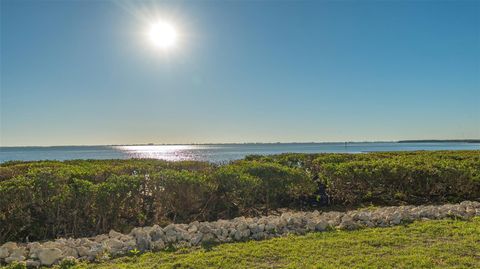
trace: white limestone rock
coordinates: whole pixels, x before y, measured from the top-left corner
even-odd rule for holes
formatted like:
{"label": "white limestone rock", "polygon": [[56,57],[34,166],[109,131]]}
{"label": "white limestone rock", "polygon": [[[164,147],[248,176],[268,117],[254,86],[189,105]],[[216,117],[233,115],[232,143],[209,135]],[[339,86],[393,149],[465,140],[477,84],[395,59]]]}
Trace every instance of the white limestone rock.
{"label": "white limestone rock", "polygon": [[200,243],[202,240],[203,234],[201,233],[195,233],[192,237],[190,241],[191,244],[195,246],[200,244]]}
{"label": "white limestone rock", "polygon": [[41,264],[40,261],[32,260],[30,259],[25,261],[25,265],[29,268],[36,268],[40,267]]}
{"label": "white limestone rock", "polygon": [[38,258],[40,261],[42,265],[50,266],[61,259],[63,256],[62,257],[62,252],[60,249],[56,248],[44,248],[38,251]]}
{"label": "white limestone rock", "polygon": [[87,247],[84,246],[80,246],[76,248],[77,252],[80,258],[81,257],[88,256],[88,253],[90,249]]}
{"label": "white limestone rock", "polygon": [[23,256],[11,256],[6,258],[5,257],[5,262],[8,264],[15,262],[21,262],[25,260],[26,258]]}
{"label": "white limestone rock", "polygon": [[158,241],[153,241],[151,244],[151,249],[154,251],[159,251],[165,249],[165,243],[161,240],[156,240]]}
{"label": "white limestone rock", "polygon": [[9,255],[9,250],[7,248],[1,247],[0,248],[0,259],[2,259],[7,258],[10,254]]}
{"label": "white limestone rock", "polygon": [[4,244],[0,247],[0,258],[5,258],[9,257],[13,250],[18,248],[17,243],[13,242],[8,242]]}
{"label": "white limestone rock", "polygon": [[123,234],[116,231],[112,229],[113,230],[110,230],[108,235],[110,238],[119,239],[124,236]]}
{"label": "white limestone rock", "polygon": [[118,239],[112,238],[106,240],[102,243],[105,250],[115,256],[121,253],[124,247],[124,243]]}

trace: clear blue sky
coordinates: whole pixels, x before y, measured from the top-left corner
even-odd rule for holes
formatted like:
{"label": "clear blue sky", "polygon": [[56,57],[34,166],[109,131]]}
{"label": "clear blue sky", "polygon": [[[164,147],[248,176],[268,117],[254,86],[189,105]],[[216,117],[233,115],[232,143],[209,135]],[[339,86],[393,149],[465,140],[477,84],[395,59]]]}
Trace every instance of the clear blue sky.
{"label": "clear blue sky", "polygon": [[[447,139],[480,138],[480,1],[169,1],[146,2],[72,1],[25,1],[1,0],[1,101],[0,144],[4,146],[145,143],[331,141],[397,140],[402,139]],[[174,24],[180,35],[179,45],[167,52],[154,49],[143,34],[154,17],[166,18]]]}

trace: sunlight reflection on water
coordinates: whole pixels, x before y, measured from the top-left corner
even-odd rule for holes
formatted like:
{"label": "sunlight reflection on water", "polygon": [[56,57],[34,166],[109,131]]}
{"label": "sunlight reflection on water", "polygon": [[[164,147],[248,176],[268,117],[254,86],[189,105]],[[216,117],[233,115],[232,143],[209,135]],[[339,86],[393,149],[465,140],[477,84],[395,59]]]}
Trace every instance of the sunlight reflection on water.
{"label": "sunlight reflection on water", "polygon": [[60,160],[83,159],[118,159],[141,158],[161,159],[172,161],[192,160],[201,161],[208,161],[216,163],[222,163],[243,158],[247,155],[254,154],[264,155],[285,153],[289,152],[306,153],[334,152],[341,153],[356,153],[378,151],[401,151],[424,150],[480,150],[480,143],[411,143],[377,142],[370,143],[358,142],[356,143],[312,143],[260,144],[216,144],[194,145],[126,145],[104,146],[65,146],[43,147],[0,147],[0,163],[12,160]]}
{"label": "sunlight reflection on water", "polygon": [[162,159],[172,161],[190,160],[194,160],[201,159],[198,153],[199,150],[207,149],[207,147],[198,145],[141,145],[137,146],[115,146],[114,148],[118,150],[122,151],[129,155],[130,158],[147,158]]}

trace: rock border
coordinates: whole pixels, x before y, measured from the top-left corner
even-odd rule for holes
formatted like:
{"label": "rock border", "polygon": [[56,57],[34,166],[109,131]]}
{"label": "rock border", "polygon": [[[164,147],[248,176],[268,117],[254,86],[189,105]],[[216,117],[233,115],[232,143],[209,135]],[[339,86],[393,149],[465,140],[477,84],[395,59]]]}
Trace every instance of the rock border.
{"label": "rock border", "polygon": [[156,225],[149,227],[141,227],[135,228],[128,234],[123,234],[112,230],[107,234],[103,234],[88,238],[60,238],[53,241],[24,243],[7,242],[0,247],[0,263],[23,263],[28,267],[50,266],[67,261],[100,261],[133,253],[148,251],[159,251],[171,246],[176,247],[192,247],[204,244],[234,242],[250,240],[260,240],[292,234],[304,234],[308,232],[320,232],[334,229],[353,230],[365,227],[384,227],[393,226],[418,220],[427,220],[451,218],[469,219],[480,215],[480,202],[472,201],[466,201],[456,204],[409,206],[397,206],[339,212],[334,211],[328,212],[286,212],[282,214],[251,218],[240,217],[229,220],[220,220],[212,222],[192,222],[188,224],[172,224],[162,227]]}

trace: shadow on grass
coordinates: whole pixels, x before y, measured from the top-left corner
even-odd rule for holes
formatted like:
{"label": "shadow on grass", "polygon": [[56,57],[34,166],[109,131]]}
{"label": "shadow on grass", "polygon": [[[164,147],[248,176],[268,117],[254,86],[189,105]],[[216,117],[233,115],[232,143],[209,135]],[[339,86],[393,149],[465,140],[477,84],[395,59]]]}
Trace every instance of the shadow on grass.
{"label": "shadow on grass", "polygon": [[205,241],[201,243],[201,247],[206,251],[211,251],[213,248],[214,247],[220,244],[219,242],[215,242],[214,240],[207,240],[209,241]]}

